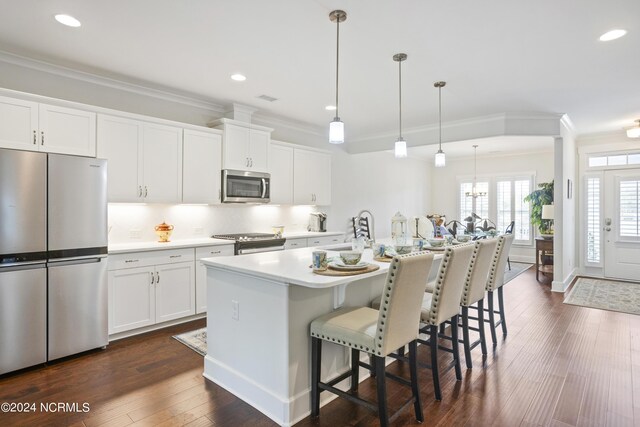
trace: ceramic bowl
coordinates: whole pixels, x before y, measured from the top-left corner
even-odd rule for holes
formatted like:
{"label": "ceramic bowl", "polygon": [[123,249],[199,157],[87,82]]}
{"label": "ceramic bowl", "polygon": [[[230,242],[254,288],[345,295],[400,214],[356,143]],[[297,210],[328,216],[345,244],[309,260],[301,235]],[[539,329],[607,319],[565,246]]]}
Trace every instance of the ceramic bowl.
{"label": "ceramic bowl", "polygon": [[340,253],[340,257],[342,261],[345,265],[355,265],[359,263],[361,259],[363,253],[359,251],[355,251],[351,250],[353,251],[341,251]]}
{"label": "ceramic bowl", "polygon": [[433,247],[441,247],[444,245],[445,241],[444,239],[428,239],[429,244]]}
{"label": "ceramic bowl", "polygon": [[552,234],[540,234],[541,237],[546,240],[550,240],[553,239],[554,235]]}
{"label": "ceramic bowl", "polygon": [[396,252],[399,255],[407,254],[412,252],[413,246],[411,245],[397,245],[395,246]]}
{"label": "ceramic bowl", "polygon": [[462,234],[464,235],[456,235],[456,240],[459,242],[464,243],[468,242],[471,238],[472,236]]}

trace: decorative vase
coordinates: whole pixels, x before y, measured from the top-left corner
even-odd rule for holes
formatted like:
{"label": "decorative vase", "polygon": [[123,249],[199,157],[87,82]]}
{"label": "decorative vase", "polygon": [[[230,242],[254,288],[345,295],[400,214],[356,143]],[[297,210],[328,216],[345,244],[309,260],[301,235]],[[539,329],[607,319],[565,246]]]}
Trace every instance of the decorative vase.
{"label": "decorative vase", "polygon": [[160,224],[155,226],[155,232],[158,236],[159,238],[159,242],[169,242],[169,238],[171,235],[174,228],[174,226],[172,225],[166,224],[166,222],[164,222]]}

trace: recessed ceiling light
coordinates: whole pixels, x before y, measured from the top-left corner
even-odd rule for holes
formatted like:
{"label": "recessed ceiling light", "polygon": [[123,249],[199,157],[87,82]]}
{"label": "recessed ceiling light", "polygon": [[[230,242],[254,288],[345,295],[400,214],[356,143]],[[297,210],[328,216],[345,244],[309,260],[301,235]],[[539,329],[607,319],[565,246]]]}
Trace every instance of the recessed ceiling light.
{"label": "recessed ceiling light", "polygon": [[231,74],[231,79],[235,81],[245,81],[247,77],[241,74],[237,73],[232,75]]}
{"label": "recessed ceiling light", "polygon": [[57,21],[62,24],[71,27],[80,27],[81,25],[80,21],[75,18],[72,16],[64,14],[58,14],[54,16],[56,20]]}
{"label": "recessed ceiling light", "polygon": [[600,42],[601,41],[609,41],[617,39],[622,37],[627,34],[627,31],[623,29],[615,29],[605,33],[599,37]]}
{"label": "recessed ceiling light", "polygon": [[325,106],[325,108],[327,111],[332,111],[336,110],[336,106],[332,105],[329,105]]}

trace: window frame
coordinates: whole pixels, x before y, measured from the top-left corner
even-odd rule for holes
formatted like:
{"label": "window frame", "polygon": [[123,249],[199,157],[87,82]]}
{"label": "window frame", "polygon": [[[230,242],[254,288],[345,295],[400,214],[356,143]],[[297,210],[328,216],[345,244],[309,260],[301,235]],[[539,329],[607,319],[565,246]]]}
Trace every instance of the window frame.
{"label": "window frame", "polygon": [[[604,266],[603,257],[603,239],[604,237],[602,232],[604,200],[603,194],[604,178],[604,169],[597,172],[591,172],[583,174],[582,212],[584,212],[581,219],[585,225],[582,228],[584,242],[582,246],[584,251],[583,260],[585,267],[598,267],[602,268]],[[595,178],[599,180],[598,215],[598,222],[600,230],[598,242],[599,256],[599,262],[589,261],[588,254],[588,247],[589,243],[588,238],[588,216],[589,192],[588,180]]]}

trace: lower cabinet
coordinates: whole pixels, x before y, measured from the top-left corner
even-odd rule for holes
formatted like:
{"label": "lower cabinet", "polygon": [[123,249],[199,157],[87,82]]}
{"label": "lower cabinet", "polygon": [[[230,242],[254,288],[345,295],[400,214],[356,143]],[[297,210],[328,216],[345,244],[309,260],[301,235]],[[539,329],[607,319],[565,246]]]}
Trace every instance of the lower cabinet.
{"label": "lower cabinet", "polygon": [[336,235],[316,237],[308,238],[307,241],[307,247],[323,246],[336,244],[344,242],[344,234],[339,234],[341,235]]}
{"label": "lower cabinet", "polygon": [[230,244],[231,245],[222,245],[206,247],[200,247],[196,248],[196,313],[202,313],[207,311],[207,275],[206,268],[200,260],[204,258],[224,256],[234,256],[234,245]]}
{"label": "lower cabinet", "polygon": [[285,249],[286,250],[291,249],[306,248],[307,246],[307,238],[287,238],[284,245]]}
{"label": "lower cabinet", "polygon": [[109,290],[109,334],[115,334],[195,314],[195,277],[194,250],[192,248],[161,251],[152,251],[128,254],[110,255],[108,280]]}

